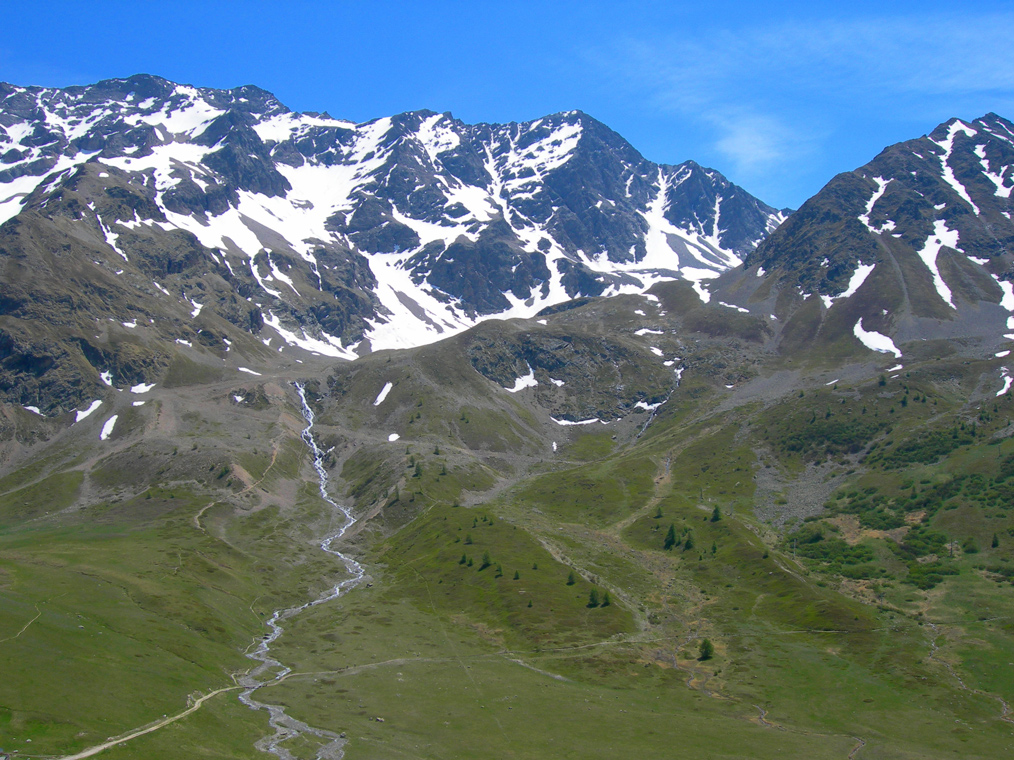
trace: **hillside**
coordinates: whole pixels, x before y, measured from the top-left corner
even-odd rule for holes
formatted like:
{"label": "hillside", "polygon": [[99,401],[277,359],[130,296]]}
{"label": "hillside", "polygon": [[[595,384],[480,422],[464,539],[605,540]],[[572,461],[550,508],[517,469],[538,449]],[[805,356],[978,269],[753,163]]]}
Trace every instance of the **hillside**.
{"label": "hillside", "polygon": [[[41,357],[39,366],[4,356],[12,390],[57,371],[64,391],[38,380],[53,405],[32,411],[28,396],[0,406],[0,748],[16,757],[277,758],[669,757],[996,758],[1014,745],[1014,605],[1013,429],[1007,317],[1010,265],[1005,120],[991,116],[972,122],[950,121],[926,138],[889,148],[869,165],[835,179],[754,249],[709,281],[648,277],[629,293],[583,292],[561,303],[534,301],[524,318],[486,319],[409,348],[376,345],[351,361],[277,342],[225,315],[228,296],[196,302],[201,331],[185,332],[176,301],[115,295],[116,273],[103,280],[57,241],[93,234],[88,213],[72,224],[70,183],[40,211],[22,210],[0,230],[35,249],[52,270],[10,282],[29,318],[4,316],[10,336],[69,352],[69,334],[98,377],[87,382]],[[158,251],[207,263],[208,249],[177,228]],[[129,328],[102,312],[135,308],[155,321]],[[49,297],[46,288],[74,277],[75,285]],[[975,172],[996,176],[990,191]]]}

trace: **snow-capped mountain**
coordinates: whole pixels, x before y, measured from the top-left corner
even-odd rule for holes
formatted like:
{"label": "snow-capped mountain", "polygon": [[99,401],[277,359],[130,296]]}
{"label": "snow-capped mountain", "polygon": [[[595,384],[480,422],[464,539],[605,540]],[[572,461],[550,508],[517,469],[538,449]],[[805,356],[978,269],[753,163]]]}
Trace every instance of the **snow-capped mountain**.
{"label": "snow-capped mountain", "polygon": [[790,343],[805,343],[819,334],[828,340],[841,339],[900,356],[909,350],[902,344],[944,338],[971,339],[989,349],[1014,337],[1014,202],[1014,124],[993,113],[968,123],[954,118],[923,137],[891,146],[864,167],[835,177],[754,251],[720,291],[722,297],[755,311],[774,314],[777,327]]}
{"label": "snow-capped mountain", "polygon": [[251,86],[222,91],[178,85],[150,75],[57,90],[0,84],[0,219],[12,235],[11,220],[33,213],[88,248],[87,262],[115,277],[109,283],[149,319],[166,312],[216,313],[241,328],[324,354],[349,358],[371,349],[420,345],[464,329],[485,317],[527,316],[576,296],[641,291],[660,279],[683,278],[699,283],[737,265],[785,216],[693,161],[673,167],[650,163],[616,133],[581,112],[567,112],[520,124],[468,126],[446,114],[412,112],[359,125],[322,115],[290,112],[269,93]]}

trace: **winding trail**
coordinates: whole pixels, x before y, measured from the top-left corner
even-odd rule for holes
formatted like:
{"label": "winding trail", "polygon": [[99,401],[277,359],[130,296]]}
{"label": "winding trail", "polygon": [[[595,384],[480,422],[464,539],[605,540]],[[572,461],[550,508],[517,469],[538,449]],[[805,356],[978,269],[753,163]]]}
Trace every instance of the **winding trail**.
{"label": "winding trail", "polygon": [[927,622],[927,626],[933,630],[934,636],[929,640],[930,652],[928,659],[941,664],[957,682],[961,689],[980,696],[998,701],[1001,707],[1000,720],[1010,723],[1014,723],[1014,718],[1010,704],[999,695],[974,688],[968,686],[953,666],[947,661],[936,656],[937,651],[941,648],[936,643],[938,638],[943,635],[935,624]]}
{"label": "winding trail", "polygon": [[155,731],[184,718],[200,709],[204,702],[221,693],[238,690],[241,686],[230,686],[221,688],[197,698],[189,708],[175,715],[165,718],[140,729],[136,729],[111,739],[102,744],[91,747],[73,755],[63,756],[58,760],[82,760],[114,747]]}
{"label": "winding trail", "polygon": [[3,643],[14,640],[20,637],[42,614],[38,604],[34,604],[37,615],[30,620],[14,635],[0,640],[0,643]]}

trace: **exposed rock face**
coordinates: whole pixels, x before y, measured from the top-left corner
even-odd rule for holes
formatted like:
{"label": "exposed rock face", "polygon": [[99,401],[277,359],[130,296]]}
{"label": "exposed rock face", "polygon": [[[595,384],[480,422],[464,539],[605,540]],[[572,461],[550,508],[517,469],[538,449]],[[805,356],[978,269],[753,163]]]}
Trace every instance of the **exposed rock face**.
{"label": "exposed rock face", "polygon": [[[901,352],[901,343],[942,338],[967,338],[997,344],[1014,331],[1014,226],[1011,194],[1014,187],[1014,123],[990,114],[968,123],[953,118],[924,137],[889,147],[864,167],[836,176],[747,257],[743,269],[730,274],[715,292],[741,306],[775,315],[782,324],[783,347],[804,346],[819,335],[825,340],[873,346],[879,340],[880,350]],[[891,340],[868,337],[873,332]]]}
{"label": "exposed rock face", "polygon": [[[292,346],[347,359],[371,349],[418,345],[451,335],[491,316],[527,316],[575,297],[642,291],[660,279],[686,277],[699,282],[736,265],[783,216],[693,161],[665,167],[647,161],[621,137],[582,112],[567,112],[523,124],[467,125],[446,114],[417,111],[358,125],[324,115],[292,113],[266,91],[250,86],[227,90],[201,89],[143,75],[64,90],[0,85],[0,322],[10,339],[6,398],[56,411],[73,407],[101,387],[97,378],[119,364],[111,347],[87,354],[82,345],[119,341],[119,331],[147,358],[122,365],[133,376],[158,369],[179,344],[225,353],[241,332],[258,339],[237,345],[236,352]],[[72,370],[54,386],[54,366],[69,363]],[[13,346],[38,346],[20,354]]]}

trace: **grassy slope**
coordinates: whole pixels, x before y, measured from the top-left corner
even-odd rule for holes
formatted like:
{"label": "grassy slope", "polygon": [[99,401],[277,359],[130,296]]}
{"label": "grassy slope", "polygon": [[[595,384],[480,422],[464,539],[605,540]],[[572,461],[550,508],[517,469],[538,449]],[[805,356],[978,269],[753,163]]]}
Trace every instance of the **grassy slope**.
{"label": "grassy slope", "polygon": [[[355,544],[369,565],[370,585],[295,618],[272,650],[294,673],[259,695],[314,725],[349,734],[347,757],[607,757],[639,755],[846,757],[863,741],[855,757],[995,757],[1014,742],[995,695],[1014,701],[1005,664],[1014,661],[1010,576],[1004,573],[1014,547],[1005,491],[1010,440],[995,444],[1011,416],[1009,397],[967,403],[987,365],[926,363],[905,376],[826,385],[822,381],[737,404],[725,385],[759,376],[751,361],[707,340],[706,334],[735,332],[738,316],[729,310],[716,323],[691,313],[706,337],[677,347],[693,368],[642,438],[635,427],[557,429],[526,397],[498,394],[448,350],[374,357],[330,378],[330,401],[321,394],[319,435],[338,483],[361,514],[374,514]],[[311,540],[326,529],[298,435],[292,400],[263,394],[237,417],[211,405],[180,421],[173,440],[141,460],[125,441],[117,458],[93,462],[59,451],[0,482],[0,657],[6,678],[0,686],[0,746],[52,755],[80,748],[184,706],[187,694],[229,684],[229,674],[250,666],[241,651],[261,632],[264,614],[323,590],[337,569]],[[251,757],[267,722],[225,694],[185,720],[108,753],[110,757]],[[181,466],[190,446],[210,439],[230,452],[224,462],[200,452]],[[298,757],[313,757],[314,743],[301,737],[288,748]],[[45,515],[84,500],[88,509],[57,520]],[[918,553],[955,541],[954,558]],[[713,659],[697,659],[703,637],[716,645]],[[372,403],[388,380],[395,384],[384,405]],[[764,523],[753,511],[761,503],[778,520]],[[663,548],[670,524],[680,544]],[[589,608],[591,590],[610,603]],[[806,500],[828,492],[827,507]],[[979,552],[959,548],[972,537]]]}

